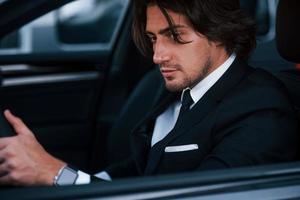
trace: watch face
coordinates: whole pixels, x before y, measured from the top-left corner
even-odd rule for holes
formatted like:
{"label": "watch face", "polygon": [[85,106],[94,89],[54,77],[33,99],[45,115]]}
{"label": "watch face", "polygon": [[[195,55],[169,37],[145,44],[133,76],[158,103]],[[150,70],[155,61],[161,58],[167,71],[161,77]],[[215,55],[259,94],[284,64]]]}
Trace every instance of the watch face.
{"label": "watch face", "polygon": [[60,174],[57,180],[57,185],[61,185],[59,186],[66,185],[70,185],[74,184],[78,176],[77,172],[74,170],[68,167],[65,167]]}

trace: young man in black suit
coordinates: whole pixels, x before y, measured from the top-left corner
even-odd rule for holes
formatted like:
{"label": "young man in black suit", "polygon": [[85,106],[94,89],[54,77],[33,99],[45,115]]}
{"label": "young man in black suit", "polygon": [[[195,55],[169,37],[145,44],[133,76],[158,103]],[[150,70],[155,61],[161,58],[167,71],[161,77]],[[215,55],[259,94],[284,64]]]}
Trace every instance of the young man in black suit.
{"label": "young man in black suit", "polygon": [[[158,66],[164,81],[165,90],[159,94],[159,100],[155,108],[140,121],[132,131],[132,157],[125,161],[111,166],[95,176],[104,179],[111,179],[123,177],[185,172],[190,171],[245,166],[292,161],[296,156],[298,128],[294,111],[283,86],[272,76],[265,71],[249,67],[244,60],[255,45],[255,31],[254,24],[240,9],[238,0],[136,0],[133,30],[134,39],[143,54],[153,56],[153,60]],[[0,184],[34,185],[71,184],[87,183],[94,178],[82,172],[74,170],[63,162],[48,154],[38,143],[29,129],[25,126],[21,120],[12,115],[9,111],[5,111],[5,116],[15,129],[17,137],[0,139],[0,175]]]}

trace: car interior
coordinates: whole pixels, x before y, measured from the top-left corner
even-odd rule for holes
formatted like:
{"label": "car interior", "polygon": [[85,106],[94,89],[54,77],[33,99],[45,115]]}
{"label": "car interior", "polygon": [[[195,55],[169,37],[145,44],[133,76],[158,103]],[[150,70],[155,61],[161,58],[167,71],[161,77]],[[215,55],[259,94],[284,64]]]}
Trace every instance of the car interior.
{"label": "car interior", "polygon": [[[300,15],[297,11],[300,5],[298,1],[289,1],[285,2],[281,1],[278,8],[277,12],[276,29],[276,42],[278,51],[282,57],[291,62],[296,63],[300,63],[300,53],[299,55],[300,41],[298,35],[300,32],[298,26],[298,22]],[[299,81],[300,75],[299,70],[291,69],[283,70],[277,73],[276,74],[279,79],[285,84],[288,90],[294,103],[297,112],[299,116],[300,113],[300,106],[299,102],[300,98],[300,86]]]}
{"label": "car interior", "polygon": [[[115,26],[110,35],[105,35],[105,40],[88,38],[79,44],[72,44],[72,38],[85,37],[84,32],[69,37],[62,35],[64,43],[46,51],[35,52],[32,44],[32,52],[24,51],[0,51],[1,79],[1,109],[9,108],[31,128],[38,139],[48,152],[89,173],[99,172],[108,165],[123,159],[130,155],[129,132],[144,115],[152,109],[158,99],[151,97],[159,95],[163,87],[163,80],[159,72],[150,59],[145,58],[140,55],[131,38],[131,1],[116,0],[108,6],[108,10],[102,12],[100,6],[98,16],[106,16],[106,20],[112,20],[116,23],[105,23],[105,26]],[[299,158],[292,163],[224,170],[211,171],[119,180],[108,183],[103,182],[80,186],[67,186],[62,188],[46,187],[21,188],[9,187],[0,188],[0,199],[109,199],[171,199],[295,199],[300,197],[300,145],[299,148]],[[258,45],[248,61],[250,65],[263,68],[271,72],[285,84],[300,118],[300,73],[295,63],[300,63],[299,14],[300,0],[276,0],[256,1],[241,1],[241,5],[253,16],[270,25],[271,29],[258,24]],[[12,31],[48,10],[52,10],[70,2],[72,0],[50,3],[45,0],[38,4],[25,3],[28,9],[7,9],[18,5],[21,0],[0,1],[0,8],[9,13],[0,24],[1,47],[5,38],[17,33]],[[72,15],[55,29],[68,33],[81,31],[84,23]],[[268,1],[268,12],[264,15],[258,15],[254,8],[264,7]],[[31,31],[50,35],[50,29],[43,30],[39,27]],[[84,25],[91,29],[93,22],[103,24],[94,18]],[[95,40],[100,40],[97,47],[85,44]],[[121,8],[122,12],[110,15],[115,7]],[[9,129],[5,121],[0,118],[1,127]],[[95,0],[100,5],[104,0]],[[69,50],[72,46],[76,50]]]}

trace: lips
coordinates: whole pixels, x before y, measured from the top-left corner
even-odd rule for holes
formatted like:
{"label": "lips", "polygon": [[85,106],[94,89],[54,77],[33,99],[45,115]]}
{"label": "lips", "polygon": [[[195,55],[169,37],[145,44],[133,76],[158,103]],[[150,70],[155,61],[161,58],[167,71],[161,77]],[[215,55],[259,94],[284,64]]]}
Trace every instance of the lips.
{"label": "lips", "polygon": [[161,71],[162,75],[166,78],[170,77],[174,75],[174,72],[175,74],[178,70],[174,68],[165,68],[161,69]]}

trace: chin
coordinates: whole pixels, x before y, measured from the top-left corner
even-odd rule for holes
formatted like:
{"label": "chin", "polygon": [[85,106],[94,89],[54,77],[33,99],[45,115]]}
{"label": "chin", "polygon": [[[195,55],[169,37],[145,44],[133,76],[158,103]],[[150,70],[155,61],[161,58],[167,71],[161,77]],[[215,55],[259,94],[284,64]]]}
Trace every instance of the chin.
{"label": "chin", "polygon": [[187,87],[189,86],[185,86],[181,84],[170,83],[169,84],[167,80],[165,86],[168,91],[173,92],[180,92]]}

